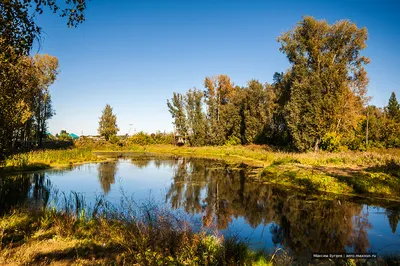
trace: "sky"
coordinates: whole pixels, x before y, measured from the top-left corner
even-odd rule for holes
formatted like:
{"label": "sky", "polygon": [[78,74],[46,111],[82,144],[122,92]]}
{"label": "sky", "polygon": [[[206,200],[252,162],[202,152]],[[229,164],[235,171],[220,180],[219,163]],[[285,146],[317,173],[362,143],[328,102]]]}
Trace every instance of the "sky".
{"label": "sky", "polygon": [[274,72],[283,72],[290,67],[287,58],[279,50],[280,45],[276,40],[280,34],[289,30],[306,15],[326,20],[331,24],[343,19],[349,19],[359,27],[367,27],[369,35],[368,47],[361,53],[371,59],[371,63],[366,67],[370,81],[367,93],[372,97],[371,104],[381,107],[386,106],[392,90],[400,96],[400,1],[379,0],[315,1],[286,0],[282,1],[252,0],[170,0],[90,0],[87,6],[85,22],[76,28],[68,28],[64,19],[47,12],[37,16],[36,21],[43,31],[41,46],[35,45],[33,52],[53,55],[59,59],[60,73],[57,80],[50,88],[53,104],[56,114],[49,122],[49,133],[58,133],[63,129],[76,134],[97,135],[99,117],[106,104],[110,104],[113,108],[121,134],[139,132],[172,131],[172,119],[166,104],[174,92],[184,93],[191,88],[203,89],[204,77],[227,74],[236,85],[243,86],[252,79],[271,83]]}

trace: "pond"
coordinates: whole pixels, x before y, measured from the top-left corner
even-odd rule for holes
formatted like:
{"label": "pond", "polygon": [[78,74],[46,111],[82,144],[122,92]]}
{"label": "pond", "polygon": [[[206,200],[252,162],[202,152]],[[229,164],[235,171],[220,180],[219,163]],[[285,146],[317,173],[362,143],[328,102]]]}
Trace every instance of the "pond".
{"label": "pond", "polygon": [[334,196],[328,194],[312,195],[290,189],[265,184],[251,178],[249,168],[236,169],[219,160],[173,157],[135,156],[129,158],[125,157],[105,162],[86,164],[65,169],[40,171],[33,173],[18,174],[17,178],[1,178],[0,189],[0,212],[25,201],[33,202],[46,198],[46,187],[66,193],[73,191],[81,193],[87,202],[92,202],[101,194],[113,204],[118,205],[122,196],[131,196],[138,202],[150,202],[165,207],[174,212],[179,212],[194,221],[194,225],[218,231],[225,235],[236,236],[248,242],[252,247],[265,249],[271,251],[278,247],[282,248],[298,258],[309,258],[312,253],[329,252],[333,253],[352,252],[373,252],[379,255],[400,253],[400,207],[398,202],[375,201],[365,198]]}

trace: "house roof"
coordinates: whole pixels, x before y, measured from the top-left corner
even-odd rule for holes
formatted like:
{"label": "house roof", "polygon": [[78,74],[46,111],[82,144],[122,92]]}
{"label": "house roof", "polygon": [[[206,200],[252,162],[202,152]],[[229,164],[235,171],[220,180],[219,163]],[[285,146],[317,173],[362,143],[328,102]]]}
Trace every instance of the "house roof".
{"label": "house roof", "polygon": [[76,135],[77,134],[71,133],[68,135],[74,139],[78,139],[80,137]]}

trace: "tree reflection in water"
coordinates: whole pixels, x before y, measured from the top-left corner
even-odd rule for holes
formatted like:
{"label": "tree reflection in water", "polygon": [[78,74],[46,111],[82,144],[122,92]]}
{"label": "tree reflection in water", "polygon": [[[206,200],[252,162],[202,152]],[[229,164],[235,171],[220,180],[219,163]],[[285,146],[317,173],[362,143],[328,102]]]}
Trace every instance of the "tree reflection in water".
{"label": "tree reflection in water", "polygon": [[108,161],[110,162],[106,162],[100,163],[98,165],[98,178],[102,189],[104,194],[106,195],[110,191],[111,185],[115,183],[115,176],[118,169],[117,170],[118,161]]}
{"label": "tree reflection in water", "polygon": [[0,216],[14,208],[20,207],[23,205],[31,205],[39,207],[45,206],[48,202],[50,195],[51,185],[50,181],[46,178],[46,174],[43,172],[36,173],[20,173],[12,175],[0,175]]}
{"label": "tree reflection in water", "polygon": [[[213,224],[219,229],[226,229],[233,218],[242,217],[254,228],[260,225],[269,225],[273,243],[290,249],[295,257],[309,257],[312,252],[344,252],[349,249],[355,252],[367,252],[370,246],[367,231],[371,226],[368,220],[368,212],[363,211],[363,205],[340,198],[323,199],[322,197],[308,196],[257,182],[246,182],[247,170],[231,170],[224,164],[219,162],[189,158],[182,158],[175,161],[173,181],[166,195],[166,199],[174,209],[183,208],[188,214],[202,214],[203,226],[209,226]],[[392,228],[396,228],[399,218],[398,212],[388,211],[388,216]]]}

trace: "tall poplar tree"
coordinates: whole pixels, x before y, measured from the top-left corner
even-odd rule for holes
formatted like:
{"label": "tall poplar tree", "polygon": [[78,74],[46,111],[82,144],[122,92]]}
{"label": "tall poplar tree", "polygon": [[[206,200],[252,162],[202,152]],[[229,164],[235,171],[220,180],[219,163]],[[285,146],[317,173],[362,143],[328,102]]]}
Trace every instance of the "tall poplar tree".
{"label": "tall poplar tree", "polygon": [[187,131],[187,120],[185,112],[185,106],[184,97],[182,94],[174,92],[171,101],[167,99],[167,105],[174,121],[173,123],[178,134],[182,135],[183,136],[187,136],[188,132]]}
{"label": "tall poplar tree", "polygon": [[229,115],[229,110],[231,110],[232,105],[232,101],[234,97],[235,93],[235,89],[230,79],[227,75],[220,75],[216,77],[206,77],[204,84],[205,88],[205,100],[207,107],[208,135],[209,144],[214,145],[223,145],[226,139],[229,123],[227,123]]}
{"label": "tall poplar tree", "polygon": [[190,145],[195,146],[200,146],[205,144],[206,142],[205,138],[206,134],[206,123],[205,116],[202,110],[203,106],[203,97],[204,95],[202,91],[195,89],[191,89],[186,93],[185,100],[185,106],[187,117],[187,125]]}
{"label": "tall poplar tree", "polygon": [[262,83],[256,80],[252,80],[248,82],[248,87],[244,89],[245,100],[242,119],[243,119],[244,130],[242,130],[244,143],[253,143],[258,140],[267,121],[267,92]]}
{"label": "tall poplar tree", "polygon": [[59,66],[57,58],[46,54],[42,55],[36,54],[33,59],[37,69],[38,85],[38,91],[34,99],[35,104],[34,109],[34,117],[36,125],[36,138],[40,146],[42,145],[42,141],[46,131],[47,127],[47,121],[53,116],[54,112],[51,102],[51,97],[49,92],[49,88],[54,82],[59,72],[58,66]]}

